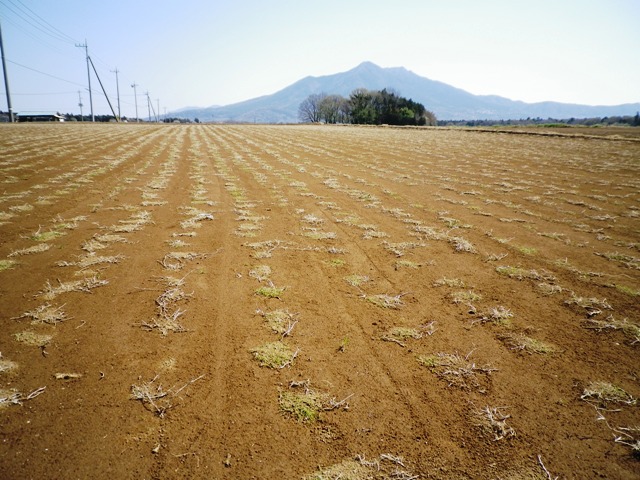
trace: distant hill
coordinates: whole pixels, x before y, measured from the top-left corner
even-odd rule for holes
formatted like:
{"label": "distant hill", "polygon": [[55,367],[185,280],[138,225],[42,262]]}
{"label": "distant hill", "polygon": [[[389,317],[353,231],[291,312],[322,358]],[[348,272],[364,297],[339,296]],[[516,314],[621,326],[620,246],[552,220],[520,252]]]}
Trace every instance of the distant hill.
{"label": "distant hill", "polygon": [[382,68],[370,62],[365,62],[346,72],[317,77],[308,76],[275,93],[225,106],[215,106],[204,108],[186,108],[170,114],[186,118],[197,119],[201,121],[275,123],[298,123],[297,111],[301,102],[311,94],[317,93],[338,94],[347,97],[355,88],[366,88],[372,90],[393,89],[401,95],[421,103],[429,110],[433,111],[439,120],[460,120],[545,118],[583,118],[625,115],[633,115],[640,110],[640,103],[611,106],[593,106],[552,102],[527,103],[493,95],[483,96],[473,94],[441,82],[422,77],[402,67]]}

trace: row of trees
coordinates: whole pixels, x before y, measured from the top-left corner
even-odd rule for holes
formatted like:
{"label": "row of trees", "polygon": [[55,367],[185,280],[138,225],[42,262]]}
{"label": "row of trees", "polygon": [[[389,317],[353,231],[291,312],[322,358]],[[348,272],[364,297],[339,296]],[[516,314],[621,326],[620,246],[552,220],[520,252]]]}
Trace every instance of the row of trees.
{"label": "row of trees", "polygon": [[630,115],[620,116],[559,119],[548,118],[544,119],[539,117],[514,120],[452,120],[438,121],[438,125],[443,126],[467,126],[471,127],[478,126],[496,126],[519,125],[534,125],[560,127],[579,126],[597,126],[626,125],[640,127],[640,112],[633,116]]}
{"label": "row of trees", "polygon": [[337,123],[406,125],[436,125],[437,121],[436,116],[421,104],[405,98],[392,91],[385,89],[378,91],[373,91],[365,89],[355,89],[346,99],[340,95],[312,94],[299,105],[298,116],[301,122],[317,123],[321,122],[333,124]]}

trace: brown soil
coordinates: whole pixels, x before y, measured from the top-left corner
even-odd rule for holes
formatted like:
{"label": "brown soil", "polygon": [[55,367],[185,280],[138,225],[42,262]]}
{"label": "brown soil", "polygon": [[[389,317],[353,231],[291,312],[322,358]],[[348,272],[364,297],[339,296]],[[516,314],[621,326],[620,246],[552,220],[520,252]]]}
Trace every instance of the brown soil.
{"label": "brown soil", "polygon": [[[301,126],[64,125],[7,125],[0,127],[0,259],[16,261],[0,272],[0,358],[17,368],[0,367],[0,403],[10,398],[21,403],[0,407],[0,476],[4,478],[301,478],[325,470],[324,478],[338,478],[338,465],[358,465],[358,472],[375,459],[399,478],[639,478],[640,464],[632,446],[640,441],[639,405],[583,396],[592,382],[608,382],[640,398],[638,339],[640,279],[640,143],[603,138],[555,137],[452,130]],[[278,401],[306,391],[317,394],[322,409],[317,420],[299,421],[283,410]],[[282,368],[262,367],[252,351],[280,339],[295,357]],[[283,309],[290,335],[275,334],[267,314]],[[58,323],[36,323],[34,312],[48,304],[58,311]],[[23,343],[14,335],[23,331],[52,336],[44,346]],[[43,243],[34,233],[54,232],[46,250],[28,254],[24,250]],[[507,423],[480,426],[484,407]]]}

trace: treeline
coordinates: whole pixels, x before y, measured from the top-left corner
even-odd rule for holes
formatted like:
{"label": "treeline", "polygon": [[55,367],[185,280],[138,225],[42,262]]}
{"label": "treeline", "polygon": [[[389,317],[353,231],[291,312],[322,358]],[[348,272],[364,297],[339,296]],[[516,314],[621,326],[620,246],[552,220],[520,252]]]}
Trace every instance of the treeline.
{"label": "treeline", "polygon": [[636,113],[636,115],[603,117],[583,118],[556,119],[552,118],[543,119],[541,118],[530,118],[515,120],[446,120],[437,122],[437,126],[467,126],[471,127],[480,126],[496,126],[533,125],[555,127],[584,126],[610,126],[615,125],[640,127],[640,113]]}
{"label": "treeline", "polygon": [[365,89],[355,89],[346,99],[340,95],[312,94],[300,104],[298,111],[298,119],[304,123],[317,123],[322,122],[331,124],[342,123],[381,125],[428,125],[435,126],[437,122],[435,115],[421,104],[405,98],[394,92],[384,89],[380,91],[373,91]]}
{"label": "treeline", "polygon": [[[77,114],[70,114],[69,113],[62,115],[66,121],[80,121],[91,122],[91,115],[85,115],[81,116]],[[158,120],[162,123],[193,123],[190,119],[175,117],[164,117]],[[112,115],[94,115],[95,121],[101,123],[116,122],[116,118]],[[136,123],[136,119],[124,116],[120,118],[122,122]],[[143,119],[139,119],[139,122],[144,123],[156,123],[155,119],[150,121]],[[193,122],[199,123],[197,117]]]}

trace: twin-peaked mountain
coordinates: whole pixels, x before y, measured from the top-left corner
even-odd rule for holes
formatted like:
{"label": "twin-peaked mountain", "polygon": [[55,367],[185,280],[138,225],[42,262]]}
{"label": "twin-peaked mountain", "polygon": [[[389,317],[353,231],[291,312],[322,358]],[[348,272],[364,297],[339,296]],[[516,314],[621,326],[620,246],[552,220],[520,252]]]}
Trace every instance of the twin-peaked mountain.
{"label": "twin-peaked mountain", "polygon": [[399,94],[422,104],[440,120],[490,120],[536,118],[554,118],[558,119],[604,117],[623,115],[633,115],[640,110],[640,103],[611,106],[593,106],[552,102],[527,103],[493,95],[475,95],[441,82],[422,77],[402,67],[382,68],[370,62],[365,62],[350,70],[336,74],[316,77],[308,76],[275,93],[225,106],[183,109],[175,113],[178,117],[220,122],[293,123],[298,122],[298,107],[309,95],[318,93],[337,94],[347,97],[354,89],[363,88],[374,90],[391,89]]}

